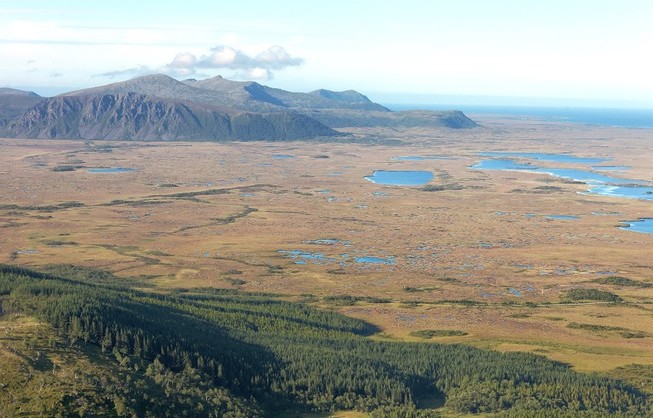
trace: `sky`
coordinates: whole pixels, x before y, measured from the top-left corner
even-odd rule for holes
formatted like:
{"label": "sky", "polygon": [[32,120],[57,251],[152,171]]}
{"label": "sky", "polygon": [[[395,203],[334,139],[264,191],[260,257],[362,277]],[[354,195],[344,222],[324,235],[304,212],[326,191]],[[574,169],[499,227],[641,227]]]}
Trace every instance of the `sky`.
{"label": "sky", "polygon": [[108,1],[30,0],[0,0],[0,86],[32,90],[46,96],[72,90],[121,81],[145,74],[165,73],[178,79],[223,76],[230,79],[249,80],[292,91],[309,91],[321,88],[339,90],[355,89],[382,103],[419,103],[446,102],[620,106],[653,108],[653,1],[647,0],[405,0],[401,1],[335,0],[316,2],[303,0],[183,1],[112,0]]}

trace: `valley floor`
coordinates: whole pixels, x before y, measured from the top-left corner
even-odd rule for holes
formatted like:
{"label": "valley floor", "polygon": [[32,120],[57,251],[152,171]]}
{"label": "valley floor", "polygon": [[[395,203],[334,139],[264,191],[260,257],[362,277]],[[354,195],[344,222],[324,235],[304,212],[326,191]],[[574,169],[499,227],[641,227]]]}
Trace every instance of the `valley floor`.
{"label": "valley floor", "polygon": [[[653,365],[653,235],[618,229],[622,221],[653,217],[650,201],[587,194],[588,185],[539,173],[471,169],[484,152],[524,152],[571,153],[576,156],[610,158],[606,164],[631,168],[615,175],[653,182],[650,148],[651,131],[489,118],[479,121],[484,127],[466,130],[349,130],[359,140],[352,143],[270,142],[234,143],[166,143],[0,140],[0,262],[38,269],[64,264],[107,270],[142,288],[165,289],[211,287],[275,293],[362,319],[381,328],[375,339],[462,343],[495,350],[534,352],[571,365],[576,369],[625,376],[636,365]],[[435,174],[429,188],[379,185],[364,179],[376,170],[423,170]],[[129,168],[121,172],[90,172],[91,168]],[[549,163],[557,167],[587,168],[567,163]],[[600,291],[578,297],[575,289]],[[396,159],[403,156],[423,156],[422,161]],[[369,137],[385,140],[371,145]],[[561,220],[549,215],[575,216]],[[438,331],[424,338],[424,330]]]}

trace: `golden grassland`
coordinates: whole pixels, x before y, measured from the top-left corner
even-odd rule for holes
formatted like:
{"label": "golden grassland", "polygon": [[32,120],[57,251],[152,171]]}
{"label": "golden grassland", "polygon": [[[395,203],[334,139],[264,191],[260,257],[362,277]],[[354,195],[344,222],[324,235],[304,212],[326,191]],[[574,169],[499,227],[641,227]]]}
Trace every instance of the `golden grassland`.
{"label": "golden grassland", "polygon": [[[482,119],[483,128],[468,130],[419,130],[357,129],[349,131],[361,140],[354,143],[163,143],[0,140],[0,262],[33,267],[55,264],[73,264],[103,269],[163,289],[207,286],[280,293],[378,324],[383,332],[374,338],[426,341],[409,333],[427,329],[464,331],[467,335],[434,337],[429,341],[462,343],[504,351],[529,351],[571,364],[581,371],[608,371],[631,363],[653,364],[653,287],[632,287],[598,284],[591,281],[609,274],[653,284],[653,236],[617,229],[620,221],[653,216],[651,202],[584,194],[588,186],[540,174],[474,170],[469,167],[481,159],[479,151],[571,152],[579,156],[613,158],[608,164],[632,166],[626,177],[653,181],[649,130],[586,127],[522,120]],[[416,187],[381,186],[363,179],[378,170],[431,170],[436,176],[431,185],[442,185],[444,190],[428,192]],[[566,300],[566,292],[575,288],[599,289],[620,295],[624,304]],[[281,252],[294,250],[323,254],[324,260],[305,259],[303,265]],[[394,265],[360,264],[352,260],[362,256],[393,257]],[[93,167],[128,167],[137,170],[127,173],[90,173]],[[393,156],[436,155],[444,159],[419,161],[396,161]],[[367,144],[362,138],[371,135],[388,139],[382,144]],[[580,216],[572,221],[547,219],[550,214]],[[344,295],[358,297],[345,303],[324,297]],[[342,240],[330,245],[310,242],[319,239]]]}
{"label": "golden grassland", "polygon": [[25,416],[46,416],[66,401],[66,395],[73,396],[81,403],[85,397],[94,397],[98,385],[106,385],[116,368],[106,356],[101,355],[99,348],[87,347],[82,348],[60,338],[50,327],[28,316],[2,315],[0,319],[0,413],[2,417]]}

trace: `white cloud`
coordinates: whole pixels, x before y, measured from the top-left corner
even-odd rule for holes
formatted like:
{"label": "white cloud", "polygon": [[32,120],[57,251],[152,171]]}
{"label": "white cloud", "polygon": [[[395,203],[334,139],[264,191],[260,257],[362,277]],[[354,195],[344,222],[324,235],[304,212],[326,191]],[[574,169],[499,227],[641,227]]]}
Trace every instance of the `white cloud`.
{"label": "white cloud", "polygon": [[299,66],[305,61],[301,58],[293,57],[282,47],[275,45],[252,56],[230,46],[220,45],[213,48],[206,54],[197,57],[190,53],[178,54],[172,62],[162,68],[162,71],[174,75],[193,75],[200,69],[218,69],[233,70],[238,78],[244,78],[260,80],[268,80],[274,77],[273,71],[278,71],[288,67]]}
{"label": "white cloud", "polygon": [[176,55],[172,62],[162,68],[159,72],[164,72],[170,75],[175,76],[185,77],[191,75],[195,73],[195,68],[197,64],[197,58],[192,53],[185,52]]}
{"label": "white cloud", "polygon": [[289,55],[285,49],[279,46],[275,45],[264,51],[257,54],[254,59],[259,65],[268,66],[272,69],[279,69],[291,66],[298,66],[303,63],[303,59],[299,58],[294,58]]}
{"label": "white cloud", "polygon": [[151,74],[156,72],[150,68],[146,66],[141,66],[139,67],[135,67],[122,70],[112,71],[107,72],[93,75],[93,77],[121,78],[122,77],[134,77]]}
{"label": "white cloud", "polygon": [[146,66],[142,66],[96,74],[95,77],[102,77],[117,78],[127,76],[138,76],[160,72],[176,77],[186,77],[198,74],[207,70],[229,70],[233,72],[231,76],[238,79],[257,80],[269,80],[274,78],[274,72],[289,67],[294,67],[302,65],[304,61],[302,58],[292,57],[282,46],[275,45],[254,55],[250,55],[232,47],[223,45],[219,45],[212,48],[204,54],[198,56],[189,52],[178,53],[169,63],[157,69]]}
{"label": "white cloud", "polygon": [[267,68],[259,67],[255,68],[244,70],[239,71],[232,76],[237,79],[266,81],[274,78],[274,74]]}
{"label": "white cloud", "polygon": [[187,52],[185,53],[181,53],[175,56],[173,60],[167,67],[174,68],[186,68],[193,67],[197,62],[197,58],[192,54]]}
{"label": "white cloud", "polygon": [[247,55],[230,47],[224,46],[219,46],[211,49],[212,52],[208,55],[203,55],[198,61],[198,66],[202,68],[235,68],[246,67],[250,59]]}

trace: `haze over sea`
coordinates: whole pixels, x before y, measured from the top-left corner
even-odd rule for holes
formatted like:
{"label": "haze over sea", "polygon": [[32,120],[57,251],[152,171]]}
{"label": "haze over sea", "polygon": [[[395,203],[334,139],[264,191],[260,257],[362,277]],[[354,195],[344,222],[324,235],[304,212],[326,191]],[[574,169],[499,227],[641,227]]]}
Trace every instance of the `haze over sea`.
{"label": "haze over sea", "polygon": [[592,125],[632,128],[644,128],[653,129],[653,109],[619,108],[611,108],[536,106],[484,105],[474,105],[462,104],[458,105],[446,104],[383,104],[393,110],[423,109],[434,110],[441,110],[454,109],[462,111],[473,119],[473,114],[490,114],[514,117],[536,118],[548,121],[576,123]]}

